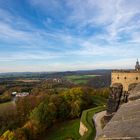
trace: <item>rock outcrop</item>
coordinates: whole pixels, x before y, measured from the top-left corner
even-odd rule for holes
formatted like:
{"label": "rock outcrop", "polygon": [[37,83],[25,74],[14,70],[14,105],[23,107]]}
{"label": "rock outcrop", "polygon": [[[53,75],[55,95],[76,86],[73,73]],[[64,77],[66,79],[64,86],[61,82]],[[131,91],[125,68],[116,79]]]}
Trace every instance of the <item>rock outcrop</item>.
{"label": "rock outcrop", "polygon": [[110,88],[110,92],[109,97],[107,102],[107,106],[106,115],[105,114],[104,119],[105,123],[109,122],[110,120],[113,116],[116,111],[117,111],[120,104],[121,99],[123,90],[123,88],[122,84],[121,84],[115,83],[117,84],[113,84]]}
{"label": "rock outcrop", "polygon": [[102,133],[101,134],[98,138],[98,140],[133,140],[140,140],[140,84],[138,84],[134,87],[135,88],[130,91],[129,92],[128,102],[124,104],[121,105],[118,110],[113,117],[109,122],[104,128]]}
{"label": "rock outcrop", "polygon": [[108,101],[107,106],[107,114],[110,115],[115,112],[116,112],[119,106],[121,97],[122,96],[122,92],[123,88],[121,84],[114,84],[110,87],[110,91],[112,92],[110,92]]}

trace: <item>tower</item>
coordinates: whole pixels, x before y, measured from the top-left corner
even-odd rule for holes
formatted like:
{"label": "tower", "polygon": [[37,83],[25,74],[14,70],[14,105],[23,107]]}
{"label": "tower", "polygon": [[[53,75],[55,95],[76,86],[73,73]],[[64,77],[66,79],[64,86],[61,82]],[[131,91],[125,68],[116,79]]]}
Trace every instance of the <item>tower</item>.
{"label": "tower", "polygon": [[135,70],[138,71],[140,70],[140,67],[138,59],[137,59],[135,67]]}

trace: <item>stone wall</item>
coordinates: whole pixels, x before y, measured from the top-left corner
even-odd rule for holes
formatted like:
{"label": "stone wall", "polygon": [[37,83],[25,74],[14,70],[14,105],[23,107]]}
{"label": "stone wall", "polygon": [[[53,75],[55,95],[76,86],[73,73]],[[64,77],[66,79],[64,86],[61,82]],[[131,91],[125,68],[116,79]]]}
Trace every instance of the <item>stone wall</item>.
{"label": "stone wall", "polygon": [[80,125],[79,132],[82,137],[88,130],[86,126],[81,122],[80,121]]}
{"label": "stone wall", "polygon": [[123,91],[128,91],[129,85],[135,83],[140,83],[140,71],[112,71],[111,78],[111,84],[113,85],[115,83],[121,83],[123,86]]}

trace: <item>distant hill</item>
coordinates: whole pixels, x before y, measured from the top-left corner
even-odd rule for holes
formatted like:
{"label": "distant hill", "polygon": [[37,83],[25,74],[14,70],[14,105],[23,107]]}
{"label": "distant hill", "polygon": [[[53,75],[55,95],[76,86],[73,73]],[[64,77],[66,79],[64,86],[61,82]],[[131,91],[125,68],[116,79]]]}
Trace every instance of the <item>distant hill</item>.
{"label": "distant hill", "polygon": [[46,78],[59,77],[73,75],[89,74],[102,75],[106,74],[110,74],[111,72],[111,70],[80,70],[78,71],[73,71],[57,72],[18,72],[4,73],[0,73],[0,78],[18,78],[16,77],[20,78],[18,77],[31,78]]}
{"label": "distant hill", "polygon": [[102,69],[104,70],[85,70],[73,71],[57,72],[22,72],[6,73],[0,73],[0,83],[6,81],[11,81],[21,79],[28,80],[26,79],[35,80],[42,80],[50,78],[65,78],[67,76],[71,76],[76,75],[74,76],[85,75],[99,75],[101,76],[94,77],[89,80],[88,81],[85,85],[84,83],[85,86],[99,88],[104,87],[108,87],[110,86],[111,78],[111,70],[106,70]]}

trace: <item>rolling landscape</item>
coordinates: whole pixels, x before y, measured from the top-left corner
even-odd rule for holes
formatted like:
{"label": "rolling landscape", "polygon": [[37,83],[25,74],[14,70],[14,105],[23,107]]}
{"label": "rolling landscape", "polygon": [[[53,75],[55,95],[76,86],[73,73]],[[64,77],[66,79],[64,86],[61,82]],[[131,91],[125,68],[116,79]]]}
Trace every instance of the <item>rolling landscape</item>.
{"label": "rolling landscape", "polygon": [[140,55],[140,0],[0,0],[0,140],[140,140],[140,65],[139,61]]}
{"label": "rolling landscape", "polygon": [[[44,130],[40,131],[42,132],[37,132],[36,136],[35,136],[37,140],[59,140],[72,139],[74,140],[82,138],[79,133],[80,120],[83,119],[87,124],[89,123],[92,130],[91,134],[88,134],[89,139],[95,135],[95,129],[92,123],[92,117],[95,112],[104,109],[102,106],[106,104],[108,93],[108,88],[111,81],[107,78],[110,77],[110,70],[99,70],[94,71],[82,71],[53,73],[47,74],[49,73],[26,73],[0,74],[0,85],[1,89],[0,98],[0,118],[1,122],[0,125],[1,129],[0,134],[7,135],[4,133],[10,133],[9,135],[14,134],[8,130],[14,129],[18,129],[13,133],[23,133],[26,125],[31,129],[35,123],[33,120],[36,119],[41,119],[40,117],[47,114],[41,113],[39,117],[36,113],[40,110],[41,105],[46,103],[51,107],[45,106],[49,109],[55,109],[55,112],[49,116],[49,121],[42,120]],[[17,97],[11,94],[14,92],[21,93],[29,91],[30,95],[25,97]],[[90,114],[86,115],[86,111],[82,113],[83,110],[94,107]],[[93,88],[95,82],[96,84],[98,80],[99,85],[95,84],[95,88]],[[102,84],[106,79],[106,85]],[[50,100],[48,104],[46,100]],[[43,136],[39,135],[43,132]],[[97,107],[97,110],[93,109]],[[38,118],[34,118],[35,115]],[[25,121],[28,124],[24,124]],[[99,76],[100,78],[95,79]],[[82,115],[82,119],[80,116]],[[32,120],[32,116],[34,119]],[[32,128],[37,129],[39,128]],[[40,126],[35,126],[36,127]]]}

